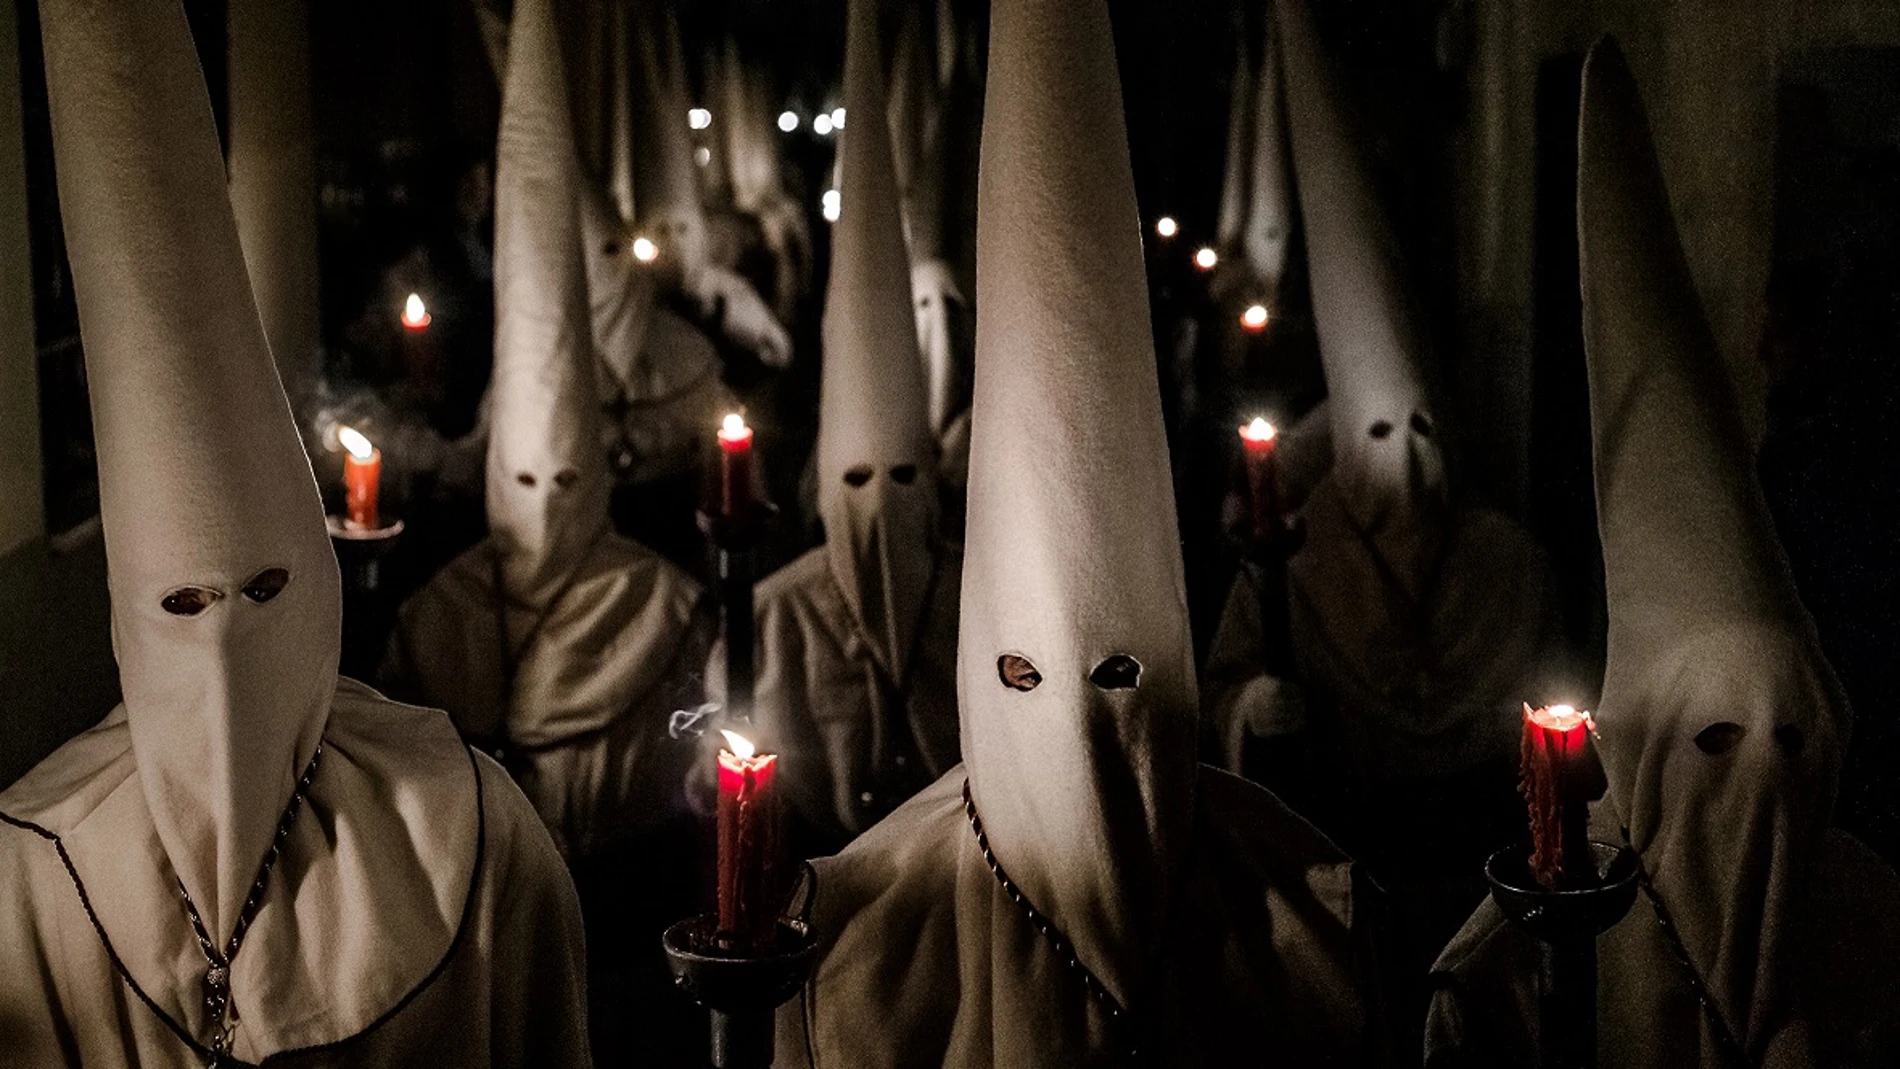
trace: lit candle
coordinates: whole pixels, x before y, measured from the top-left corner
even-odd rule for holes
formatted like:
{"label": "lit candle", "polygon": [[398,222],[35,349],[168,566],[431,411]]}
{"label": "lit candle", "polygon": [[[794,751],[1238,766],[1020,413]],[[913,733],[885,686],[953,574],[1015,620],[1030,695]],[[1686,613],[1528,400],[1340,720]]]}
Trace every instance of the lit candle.
{"label": "lit candle", "polygon": [[1250,511],[1254,539],[1263,544],[1271,544],[1277,541],[1281,531],[1279,499],[1274,457],[1277,447],[1277,430],[1265,418],[1257,417],[1239,428],[1239,435],[1243,445]]}
{"label": "lit candle", "polygon": [[732,413],[725,416],[717,436],[721,449],[720,515],[729,522],[742,522],[750,503],[750,459],[753,442],[753,433],[740,414]]}
{"label": "lit candle", "polygon": [[659,252],[658,246],[650,238],[643,236],[636,236],[632,244],[632,250],[636,259],[643,263],[650,263],[657,259]]}
{"label": "lit candle", "polygon": [[1178,223],[1172,216],[1162,216],[1157,220],[1155,227],[1157,234],[1162,238],[1172,238],[1178,231]]}
{"label": "lit candle", "polygon": [[1264,305],[1256,303],[1246,308],[1242,314],[1241,321],[1243,328],[1252,333],[1258,333],[1264,330],[1268,323],[1270,317],[1267,309]]}
{"label": "lit candle", "polygon": [[1528,805],[1532,845],[1530,872],[1539,884],[1549,890],[1577,889],[1595,884],[1597,875],[1588,837],[1588,804],[1602,786],[1588,755],[1588,742],[1595,726],[1591,716],[1564,704],[1534,709],[1525,702],[1521,756],[1520,787]]}
{"label": "lit candle", "polygon": [[381,454],[364,435],[352,428],[345,426],[338,429],[338,440],[345,447],[344,468],[346,491],[346,525],[352,529],[373,530],[380,528],[378,510]]}
{"label": "lit candle", "polygon": [[767,953],[773,944],[777,917],[777,805],[774,784],[777,755],[757,753],[753,742],[731,731],[721,730],[728,745],[718,751],[718,924],[716,940],[721,949],[745,956]]}
{"label": "lit candle", "polygon": [[1194,261],[1197,267],[1204,271],[1211,270],[1218,264],[1219,258],[1218,253],[1211,247],[1204,246],[1197,251],[1194,257]]}
{"label": "lit candle", "polygon": [[411,293],[407,296],[401,318],[402,324],[406,330],[420,332],[428,327],[432,318],[428,313],[423,299],[416,293]]}

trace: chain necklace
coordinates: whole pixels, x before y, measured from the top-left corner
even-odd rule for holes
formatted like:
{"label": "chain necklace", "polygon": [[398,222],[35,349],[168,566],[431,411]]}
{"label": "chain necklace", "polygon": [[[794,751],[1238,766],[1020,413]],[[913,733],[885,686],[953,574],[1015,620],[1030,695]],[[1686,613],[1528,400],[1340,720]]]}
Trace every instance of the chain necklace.
{"label": "chain necklace", "polygon": [[1125,1034],[1133,1029],[1132,1019],[1116,997],[1080,958],[1074,947],[1048,916],[1036,908],[1021,889],[1007,874],[995,856],[974,803],[969,781],[966,776],[962,789],[964,808],[983,858],[1005,893],[1018,908],[1034,929],[1039,932],[1071,970],[1079,976],[1085,989],[1099,1004],[1111,1023],[1111,1029],[1124,1032],[1127,1056],[1138,1065],[1143,1055],[1137,1044]]}
{"label": "chain necklace", "polygon": [[221,951],[209,935],[182,879],[177,882],[184,908],[207,964],[203,980],[204,1000],[213,1031],[208,1048],[207,1068],[236,1063],[229,1061],[229,1049],[239,1020],[230,1003],[231,963],[239,951],[259,907],[271,872],[281,852],[323,752],[320,741],[304,769],[282,814],[230,937]]}

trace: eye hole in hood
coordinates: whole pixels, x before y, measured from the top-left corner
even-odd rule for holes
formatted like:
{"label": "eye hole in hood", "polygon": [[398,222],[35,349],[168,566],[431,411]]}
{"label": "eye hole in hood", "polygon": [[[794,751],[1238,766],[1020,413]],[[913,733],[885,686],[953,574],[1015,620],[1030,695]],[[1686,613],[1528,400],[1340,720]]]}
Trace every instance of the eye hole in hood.
{"label": "eye hole in hood", "polygon": [[289,571],[283,568],[269,568],[259,573],[243,586],[242,593],[246,599],[256,604],[264,604],[276,597],[288,585],[291,577]]}
{"label": "eye hole in hood", "polygon": [[1026,692],[1035,689],[1042,680],[1040,673],[1028,659],[1016,654],[1003,654],[997,659],[999,677],[1005,686],[1015,690]]}
{"label": "eye hole in hood", "polygon": [[188,617],[200,614],[221,598],[221,594],[214,589],[192,586],[185,586],[172,591],[163,596],[160,604],[162,609],[169,614]]}
{"label": "eye hole in hood", "polygon": [[1718,722],[1705,728],[1695,736],[1695,744],[1704,753],[1713,756],[1718,756],[1727,753],[1740,743],[1746,734],[1746,729],[1741,725],[1731,722]]}
{"label": "eye hole in hood", "polygon": [[1107,690],[1134,689],[1138,686],[1141,669],[1139,662],[1126,654],[1116,654],[1105,659],[1090,674],[1090,681],[1100,689]]}

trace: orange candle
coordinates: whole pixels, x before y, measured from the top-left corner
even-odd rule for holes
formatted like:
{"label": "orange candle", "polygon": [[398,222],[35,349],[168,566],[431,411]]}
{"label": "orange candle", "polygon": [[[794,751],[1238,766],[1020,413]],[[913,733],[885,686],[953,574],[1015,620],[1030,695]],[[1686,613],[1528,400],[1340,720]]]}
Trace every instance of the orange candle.
{"label": "orange candle", "polygon": [[1281,527],[1277,480],[1275,472],[1274,457],[1277,446],[1277,432],[1273,425],[1263,418],[1257,417],[1239,428],[1245,461],[1250,512],[1254,538],[1261,543],[1271,544],[1279,538]]}
{"label": "orange candle", "polygon": [[1240,318],[1241,324],[1245,330],[1251,333],[1259,333],[1265,330],[1269,322],[1270,316],[1266,306],[1257,303],[1251,305],[1244,310]]}
{"label": "orange candle", "polygon": [[1590,715],[1563,704],[1535,709],[1524,703],[1520,787],[1529,808],[1532,846],[1529,869],[1539,884],[1549,890],[1577,889],[1595,884],[1597,875],[1588,837],[1588,804],[1600,785],[1588,754],[1588,743],[1595,726]]}
{"label": "orange candle", "polygon": [[720,948],[742,956],[769,953],[774,941],[778,908],[777,881],[778,817],[775,787],[776,754],[758,754],[752,742],[734,732],[721,730],[728,744],[717,753],[718,769],[718,924],[716,940]]}
{"label": "orange candle", "polygon": [[379,528],[378,500],[382,457],[365,436],[349,426],[338,429],[338,439],[345,449],[344,470],[346,489],[346,525],[353,529],[374,530]]}
{"label": "orange candle", "polygon": [[721,451],[721,486],[720,515],[729,522],[743,522],[750,502],[750,460],[753,442],[753,432],[746,424],[742,416],[736,413],[725,416],[718,434]]}

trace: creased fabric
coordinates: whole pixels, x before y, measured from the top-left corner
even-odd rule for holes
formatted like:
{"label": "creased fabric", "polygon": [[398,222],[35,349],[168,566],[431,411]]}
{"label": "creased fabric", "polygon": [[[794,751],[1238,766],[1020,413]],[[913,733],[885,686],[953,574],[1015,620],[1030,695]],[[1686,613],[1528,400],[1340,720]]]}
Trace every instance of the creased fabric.
{"label": "creased fabric", "polygon": [[[493,763],[468,752],[441,713],[397,705],[354,681],[342,680],[323,737],[324,757],[232,973],[236,1058],[279,1066],[587,1066],[584,963],[578,906],[561,861],[517,790]],[[200,1040],[207,1034],[201,990],[205,963],[177,900],[176,885],[139,784],[124,708],[58,750],[0,797],[0,953],[0,1064],[36,1067],[200,1066],[204,1062],[166,1020]]]}

